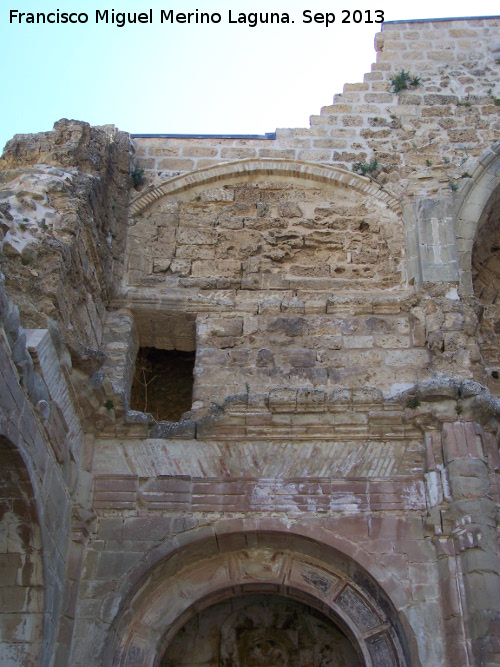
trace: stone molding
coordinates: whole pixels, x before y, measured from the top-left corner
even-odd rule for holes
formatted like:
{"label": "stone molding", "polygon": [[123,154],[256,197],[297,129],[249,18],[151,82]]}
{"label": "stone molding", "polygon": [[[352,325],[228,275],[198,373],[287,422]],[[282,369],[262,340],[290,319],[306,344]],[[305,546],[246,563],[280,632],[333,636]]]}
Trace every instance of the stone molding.
{"label": "stone molding", "polygon": [[[114,591],[122,603],[110,626],[103,664],[130,667],[137,664],[151,667],[170,639],[193,613],[218,601],[249,592],[277,593],[303,601],[335,619],[354,639],[360,648],[367,667],[376,667],[381,664],[409,665],[408,647],[415,640],[405,618],[405,607],[412,604],[397,582],[367,554],[344,538],[323,529],[315,530],[304,526],[294,526],[293,533],[279,520],[235,520],[220,523],[216,534],[209,530],[195,531],[188,543],[183,539],[182,558],[175,558],[176,546],[170,543],[167,553],[154,564],[150,562],[146,580],[140,578],[141,564],[127,580],[121,594]],[[381,639],[384,643],[383,664],[376,650]],[[419,659],[414,657],[411,664],[420,665]],[[375,579],[371,570],[378,571]]]}

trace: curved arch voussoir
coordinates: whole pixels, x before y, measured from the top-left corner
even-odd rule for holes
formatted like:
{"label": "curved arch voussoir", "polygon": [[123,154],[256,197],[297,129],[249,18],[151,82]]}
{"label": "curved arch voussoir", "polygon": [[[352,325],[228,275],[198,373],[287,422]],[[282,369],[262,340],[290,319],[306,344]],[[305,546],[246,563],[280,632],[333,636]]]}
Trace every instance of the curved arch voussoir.
{"label": "curved arch voussoir", "polygon": [[248,159],[224,163],[184,174],[168,180],[162,184],[140,195],[130,206],[130,215],[136,215],[140,213],[160,198],[194,188],[224,180],[246,177],[256,175],[298,178],[328,185],[336,185],[349,188],[383,201],[392,210],[400,212],[400,203],[396,196],[384,189],[367,178],[337,167],[328,167],[320,164],[282,159]]}
{"label": "curved arch voussoir", "polygon": [[[114,620],[104,662],[125,666],[132,664],[148,667],[158,664],[158,658],[182,625],[194,614],[221,600],[256,592],[283,595],[312,606],[333,619],[356,642],[367,666],[375,664],[370,657],[374,643],[383,641],[394,662],[402,667],[408,664],[407,656],[408,627],[403,632],[396,606],[401,607],[400,600],[394,605],[384,588],[386,583],[380,568],[374,567],[383,584],[378,583],[353,554],[348,555],[336,539],[333,544],[319,543],[309,534],[293,534],[272,530],[252,534],[233,532],[228,525],[229,531],[220,533],[216,549],[202,549],[196,539],[179,550],[184,556],[172,559],[174,553],[157,562],[127,596],[126,610]],[[358,617],[354,607],[365,609],[366,619]],[[241,547],[243,536],[254,546]]]}

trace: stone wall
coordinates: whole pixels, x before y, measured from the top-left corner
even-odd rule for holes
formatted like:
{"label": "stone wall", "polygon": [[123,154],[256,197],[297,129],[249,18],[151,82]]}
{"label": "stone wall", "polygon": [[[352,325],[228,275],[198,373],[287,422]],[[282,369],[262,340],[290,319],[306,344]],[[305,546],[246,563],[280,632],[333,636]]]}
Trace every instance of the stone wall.
{"label": "stone wall", "polygon": [[[0,559],[7,573],[1,580],[0,649],[3,663],[86,666],[333,664],[453,667],[500,665],[499,456],[500,360],[497,268],[500,174],[500,17],[387,23],[376,38],[377,61],[363,83],[350,84],[303,129],[281,129],[263,138],[130,137],[110,127],[94,128],[76,121],[59,121],[52,132],[14,137],[0,161],[0,224],[2,232],[1,362],[0,429],[3,466]],[[158,421],[150,414],[129,408],[138,349],[195,351],[192,406],[178,422]],[[392,81],[405,70],[407,87],[395,92]]]}
{"label": "stone wall", "polygon": [[69,654],[73,619],[78,591],[83,544],[93,513],[88,501],[91,488],[90,462],[85,437],[86,405],[77,398],[83,381],[102,364],[103,356],[99,351],[107,303],[121,271],[118,248],[114,261],[105,238],[111,239],[112,229],[123,236],[128,187],[128,137],[113,130],[94,129],[83,123],[59,121],[52,132],[16,137],[8,144],[1,160],[0,216],[2,244],[1,305],[2,338],[0,342],[2,385],[0,420],[4,460],[2,556],[5,565],[3,579],[2,661],[6,664],[66,664]]}
{"label": "stone wall", "polygon": [[[322,108],[320,114],[311,117],[311,128],[276,130],[276,139],[241,139],[135,138],[137,162],[146,172],[148,183],[157,184],[179,174],[231,161],[253,158],[287,159],[334,165],[351,170],[352,163],[377,157],[382,167],[380,180],[398,194],[431,196],[450,193],[449,178],[460,184],[462,173],[498,138],[498,113],[495,101],[498,96],[498,18],[483,19],[400,22],[385,23],[375,42],[377,61],[361,83],[345,84],[343,94],[334,95],[333,103]],[[421,78],[421,85],[393,94],[390,81],[402,68]]]}
{"label": "stone wall", "polygon": [[129,180],[129,137],[113,128],[91,128],[88,124],[62,120],[55,124],[53,131],[37,135],[20,135],[8,142],[0,162],[2,188],[0,206],[3,262],[8,295],[14,298],[22,313],[24,327],[46,328],[48,318],[59,326],[65,342],[77,357],[85,356],[85,349],[100,347],[107,304],[122,273]]}
{"label": "stone wall", "polygon": [[79,474],[74,463],[66,439],[68,428],[60,406],[54,399],[41,375],[36,373],[33,360],[27,348],[27,337],[19,322],[19,310],[1,294],[2,337],[0,341],[2,396],[0,431],[2,447],[2,610],[0,622],[2,642],[2,660],[6,665],[25,664],[50,664],[57,652],[59,623],[64,611],[68,550],[71,531],[72,503],[68,486],[71,476],[76,483]]}
{"label": "stone wall", "polygon": [[169,286],[254,290],[271,289],[361,289],[365,286],[381,289],[398,286],[405,282],[402,266],[403,230],[398,216],[381,203],[344,188],[304,187],[305,183],[270,179],[239,183],[190,192],[180,200],[156,203],[136,221],[130,235],[138,244],[130,248],[128,263],[131,284],[165,284]]}
{"label": "stone wall", "polygon": [[2,438],[0,455],[2,475],[1,483],[2,491],[2,542],[0,560],[2,567],[2,580],[0,589],[2,613],[0,619],[2,629],[1,634],[5,639],[1,647],[1,660],[6,664],[39,664],[42,649],[44,600],[42,548],[38,519],[29,477],[20,455],[6,439]]}

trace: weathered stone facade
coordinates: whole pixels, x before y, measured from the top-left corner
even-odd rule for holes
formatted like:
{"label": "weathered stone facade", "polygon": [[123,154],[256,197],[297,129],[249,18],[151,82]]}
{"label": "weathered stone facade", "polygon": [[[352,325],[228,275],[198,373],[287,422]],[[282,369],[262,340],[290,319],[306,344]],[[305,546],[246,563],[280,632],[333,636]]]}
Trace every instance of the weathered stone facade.
{"label": "weathered stone facade", "polygon": [[[417,666],[500,665],[499,439],[500,401],[500,21],[496,18],[386,23],[376,38],[377,62],[361,84],[348,84],[306,129],[282,130],[262,138],[138,136],[64,119],[44,134],[15,136],[0,159],[0,225],[2,234],[0,445],[2,479],[0,661],[4,665],[138,666]],[[150,350],[195,352],[191,409],[174,423],[130,406],[133,379],[148,391],[160,392],[149,361]],[[395,93],[392,81],[403,70],[410,73],[409,87]]]}

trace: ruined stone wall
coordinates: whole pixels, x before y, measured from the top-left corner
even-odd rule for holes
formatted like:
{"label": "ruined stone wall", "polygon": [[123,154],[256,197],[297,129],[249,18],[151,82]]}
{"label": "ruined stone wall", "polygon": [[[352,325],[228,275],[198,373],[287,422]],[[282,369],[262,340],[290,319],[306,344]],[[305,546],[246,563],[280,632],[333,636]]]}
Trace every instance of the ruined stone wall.
{"label": "ruined stone wall", "polygon": [[[375,42],[377,61],[361,83],[345,84],[343,93],[335,95],[333,104],[323,107],[320,114],[311,116],[311,128],[276,130],[276,139],[241,139],[135,138],[137,163],[146,170],[147,184],[158,184],[176,175],[241,159],[277,158],[335,165],[351,170],[352,163],[377,157],[382,168],[379,180],[398,194],[423,195],[450,194],[449,179],[459,182],[474,158],[478,158],[498,137],[498,113],[495,102],[498,97],[498,18],[483,19],[400,22],[385,23]],[[393,94],[390,81],[402,68],[421,79],[421,85]]]}
{"label": "ruined stone wall", "polygon": [[[128,137],[113,130],[99,130],[78,122],[60,121],[50,133],[16,137],[9,142],[1,159],[0,221],[2,244],[0,298],[2,387],[0,420],[3,468],[2,499],[2,612],[1,627],[3,664],[67,664],[79,582],[83,544],[93,513],[88,501],[91,488],[90,462],[84,433],[89,414],[87,406],[78,399],[82,384],[102,363],[101,343],[107,303],[121,272],[119,248],[124,249],[124,220],[129,186]],[[113,258],[111,238],[115,232],[122,237],[115,245]]]}
{"label": "ruined stone wall", "polygon": [[0,204],[3,263],[8,296],[13,297],[21,310],[25,327],[46,328],[48,318],[58,324],[66,343],[76,356],[85,356],[85,348],[97,349],[100,345],[107,304],[122,271],[129,181],[129,136],[112,128],[92,128],[87,124],[62,120],[55,124],[53,132],[17,137],[8,142],[0,162],[2,192]]}
{"label": "ruined stone wall", "polygon": [[[57,652],[59,626],[64,613],[67,563],[73,505],[71,493],[80,475],[74,462],[80,461],[82,438],[81,427],[70,433],[65,417],[65,406],[55,400],[56,396],[48,388],[28,349],[26,332],[20,325],[18,308],[7,300],[2,283],[0,315],[3,327],[0,344],[2,395],[0,433],[2,448],[2,536],[0,561],[2,565],[2,610],[0,622],[2,642],[1,661],[8,665],[23,664],[50,664]],[[61,641],[68,647],[68,637]],[[58,392],[65,391],[62,382]]]}
{"label": "ruined stone wall", "polygon": [[[421,282],[439,277],[454,280],[457,267],[450,267],[450,260],[458,260],[460,274],[469,271],[473,240],[466,222],[454,230],[457,237],[456,255],[449,257],[441,248],[436,258],[432,249],[437,231],[432,229],[431,218],[441,219],[439,236],[450,236],[448,205],[470,186],[477,159],[499,139],[498,100],[500,96],[498,77],[498,18],[469,20],[387,23],[376,38],[377,61],[362,83],[345,85],[343,94],[335,95],[332,105],[323,107],[320,114],[311,118],[311,128],[277,130],[275,139],[217,139],[137,138],[137,164],[145,169],[147,185],[152,189],[171,177],[197,169],[205,169],[233,160],[266,158],[306,161],[351,169],[356,161],[367,165],[376,158],[379,167],[372,175],[387,189],[403,199],[408,221],[408,278]],[[420,78],[421,85],[393,94],[390,80],[403,69]],[[427,198],[427,207],[436,212],[427,217],[422,209],[421,198]],[[419,245],[428,246],[430,254],[423,254]]]}
{"label": "ruined stone wall", "polygon": [[[500,175],[500,18],[388,23],[376,38],[377,62],[361,84],[350,84],[304,129],[277,130],[275,138],[136,137],[71,121],[59,121],[53,132],[13,139],[2,159],[2,269],[7,276],[2,306],[7,396],[0,396],[5,452],[18,451],[19,484],[2,486],[7,503],[1,534],[25,538],[2,542],[0,556],[21,574],[9,595],[13,601],[28,595],[34,603],[9,610],[0,630],[3,646],[35,664],[80,665],[269,664],[302,662],[410,666],[500,665],[500,567],[498,546],[500,369],[497,269]],[[152,414],[130,409],[130,392],[139,348],[195,351],[192,407],[176,422],[156,421]],[[390,83],[403,69],[421,80],[397,93]],[[44,578],[26,577],[20,563],[24,563],[43,563]],[[12,631],[12,615],[32,631],[21,636]],[[44,622],[40,631],[40,600],[43,587]]]}
{"label": "ruined stone wall", "polygon": [[128,257],[129,284],[164,284],[170,287],[186,287],[253,290],[320,289],[384,289],[405,284],[402,263],[403,233],[401,220],[381,202],[345,188],[307,187],[299,178],[271,178],[267,180],[254,176],[252,180],[201,190],[156,203],[136,220],[130,235],[138,243],[131,247]]}

